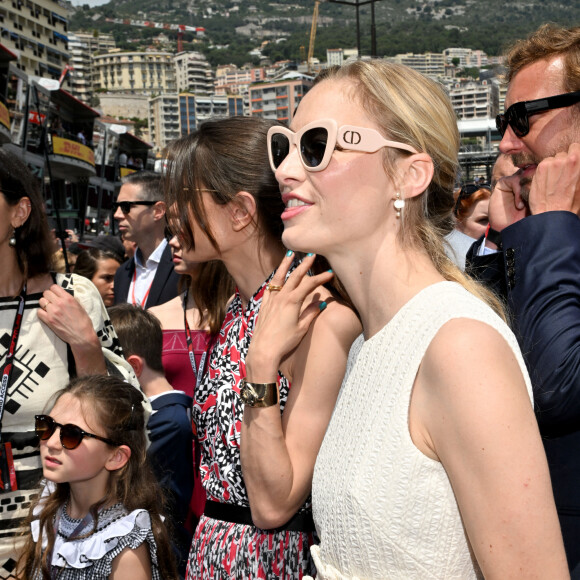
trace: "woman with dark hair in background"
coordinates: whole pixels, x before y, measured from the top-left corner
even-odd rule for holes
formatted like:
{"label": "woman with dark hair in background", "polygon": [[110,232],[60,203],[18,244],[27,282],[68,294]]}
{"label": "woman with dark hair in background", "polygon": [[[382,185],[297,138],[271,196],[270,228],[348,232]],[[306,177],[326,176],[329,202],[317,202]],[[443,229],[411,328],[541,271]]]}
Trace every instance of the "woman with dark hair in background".
{"label": "woman with dark hair in background", "polygon": [[[235,294],[229,304],[216,342],[209,354],[209,369],[194,394],[193,420],[202,449],[201,471],[208,502],[195,532],[189,559],[188,578],[299,578],[314,569],[308,550],[314,539],[309,497],[314,461],[337,396],[350,344],[361,329],[354,313],[334,298],[332,292],[321,285],[332,280],[332,272],[308,276],[308,271],[315,267],[315,257],[309,254],[300,265],[281,243],[283,203],[267,161],[266,134],[273,123],[262,119],[241,117],[203,123],[199,130],[170,144],[166,196],[171,226],[179,242],[181,259],[198,262],[221,261],[236,284]],[[295,290],[294,297],[303,307],[301,316],[306,325],[313,321],[305,337],[288,357],[279,362],[277,378],[264,386],[257,370],[253,376],[247,376],[246,358],[262,303],[282,287],[269,282],[284,257],[280,270]],[[254,481],[248,483],[240,457],[240,434],[244,414],[252,407],[266,407],[284,426],[283,438],[289,448],[282,461],[291,461],[294,469],[293,487],[284,499],[265,483],[259,490],[272,509],[265,509]],[[195,303],[202,313],[215,311],[215,298],[210,292],[200,296],[201,284],[195,284]],[[231,281],[222,275],[206,288],[214,289]]]}
{"label": "woman with dark hair in background", "polygon": [[101,296],[106,307],[111,307],[114,303],[114,280],[115,274],[121,263],[115,254],[96,248],[90,248],[79,253],[76,261],[74,270],[75,274],[89,279],[95,285]]}
{"label": "woman with dark hair in background", "polygon": [[51,275],[51,253],[53,246],[37,182],[25,165],[12,154],[0,148],[0,312],[0,371],[1,375],[0,408],[3,492],[1,496],[0,541],[0,578],[9,578],[14,568],[15,539],[22,531],[22,526],[31,498],[38,493],[38,483],[42,473],[36,439],[33,428],[34,415],[42,412],[50,396],[69,381],[74,374],[105,374],[111,363],[128,377],[133,376],[129,366],[114,349],[116,337],[106,317],[106,311],[97,290],[83,278],[73,275]]}

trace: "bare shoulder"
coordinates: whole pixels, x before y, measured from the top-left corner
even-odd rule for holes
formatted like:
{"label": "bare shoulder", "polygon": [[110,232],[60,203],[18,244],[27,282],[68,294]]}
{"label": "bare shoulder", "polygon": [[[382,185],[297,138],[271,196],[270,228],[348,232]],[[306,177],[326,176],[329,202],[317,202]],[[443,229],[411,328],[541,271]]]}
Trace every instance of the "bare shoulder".
{"label": "bare shoulder", "polygon": [[447,322],[439,331],[430,344],[423,359],[416,384],[422,386],[427,396],[439,399],[442,403],[460,407],[466,404],[475,404],[482,400],[498,402],[514,396],[529,399],[522,369],[514,352],[499,330],[483,322],[471,319],[459,318]]}
{"label": "bare shoulder", "polygon": [[163,329],[168,329],[181,328],[183,325],[183,314],[182,297],[178,296],[163,304],[149,308],[148,311],[158,319]]}
{"label": "bare shoulder", "polygon": [[142,543],[138,548],[134,549],[127,548],[120,553],[113,561],[112,566],[112,571],[109,580],[123,580],[130,577],[134,580],[150,580],[152,576],[151,571],[151,565],[148,547],[147,543]]}

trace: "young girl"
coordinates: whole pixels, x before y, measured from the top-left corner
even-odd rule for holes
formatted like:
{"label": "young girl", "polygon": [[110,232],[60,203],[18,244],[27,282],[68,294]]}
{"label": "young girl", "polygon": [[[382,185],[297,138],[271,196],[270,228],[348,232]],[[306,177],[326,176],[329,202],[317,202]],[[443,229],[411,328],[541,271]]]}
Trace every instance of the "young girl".
{"label": "young girl", "polygon": [[86,376],[73,381],[58,393],[51,414],[35,416],[35,430],[40,442],[40,450],[44,476],[48,482],[43,493],[30,512],[31,529],[20,562],[20,578],[49,580],[54,578],[79,580],[102,578],[143,580],[176,578],[167,535],[159,513],[159,490],[146,461],[145,414],[140,391],[117,378],[108,376]]}

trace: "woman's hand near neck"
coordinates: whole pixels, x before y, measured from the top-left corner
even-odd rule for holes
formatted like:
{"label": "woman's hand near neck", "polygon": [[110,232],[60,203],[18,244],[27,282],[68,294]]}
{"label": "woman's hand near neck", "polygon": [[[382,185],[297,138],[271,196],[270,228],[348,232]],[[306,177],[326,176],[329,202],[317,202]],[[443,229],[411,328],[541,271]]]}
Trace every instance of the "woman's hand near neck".
{"label": "woman's hand near neck", "polygon": [[250,299],[266,279],[279,265],[285,253],[285,249],[280,241],[269,236],[259,237],[255,234],[231,250],[227,254],[222,256],[224,264],[238,287],[243,304],[247,306]]}

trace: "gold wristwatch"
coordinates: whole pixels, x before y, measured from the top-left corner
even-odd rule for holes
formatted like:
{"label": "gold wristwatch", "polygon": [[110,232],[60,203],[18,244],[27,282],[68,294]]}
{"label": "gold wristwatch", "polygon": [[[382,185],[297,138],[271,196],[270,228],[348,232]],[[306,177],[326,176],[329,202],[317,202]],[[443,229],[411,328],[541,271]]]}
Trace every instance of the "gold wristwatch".
{"label": "gold wristwatch", "polygon": [[255,408],[259,408],[268,407],[277,404],[279,400],[279,394],[277,382],[269,383],[255,383],[247,382],[246,379],[242,379],[240,386],[240,397],[245,405]]}

